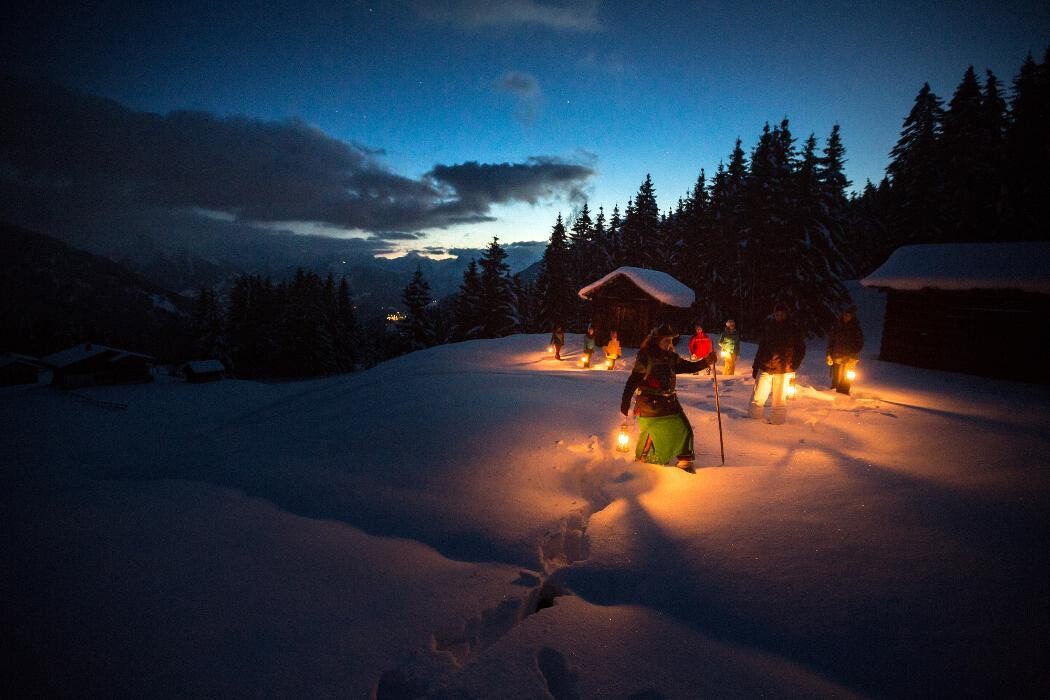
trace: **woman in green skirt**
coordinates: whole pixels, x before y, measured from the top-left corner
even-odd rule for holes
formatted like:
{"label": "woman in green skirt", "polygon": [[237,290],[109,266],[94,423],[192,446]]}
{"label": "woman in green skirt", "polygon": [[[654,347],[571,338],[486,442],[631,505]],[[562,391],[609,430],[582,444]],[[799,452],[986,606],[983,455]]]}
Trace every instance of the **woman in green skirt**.
{"label": "woman in green skirt", "polygon": [[625,416],[629,414],[632,395],[638,394],[635,408],[639,424],[639,437],[635,452],[636,460],[664,465],[676,462],[678,467],[689,468],[694,460],[693,432],[675,393],[676,375],[680,373],[693,373],[714,365],[717,359],[714,352],[694,362],[681,357],[674,351],[675,330],[665,323],[652,331],[642,344],[622,395],[621,411]]}

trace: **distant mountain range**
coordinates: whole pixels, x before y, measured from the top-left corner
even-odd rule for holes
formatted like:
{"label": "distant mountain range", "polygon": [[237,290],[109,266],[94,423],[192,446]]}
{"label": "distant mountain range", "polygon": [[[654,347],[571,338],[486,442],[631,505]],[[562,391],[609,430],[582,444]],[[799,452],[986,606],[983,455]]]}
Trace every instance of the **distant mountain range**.
{"label": "distant mountain range", "polygon": [[[435,300],[456,293],[471,257],[480,258],[482,250],[460,250],[458,258],[438,260],[415,254],[389,259],[337,251],[337,239],[294,249],[295,239],[278,235],[255,242],[254,253],[240,241],[230,247],[234,260],[199,254],[184,248],[164,248],[154,241],[116,236],[95,238],[92,253],[48,235],[0,222],[0,295],[0,349],[36,354],[55,351],[65,345],[90,340],[148,353],[181,351],[185,330],[194,297],[202,286],[224,292],[238,274],[260,273],[276,281],[290,278],[298,267],[349,281],[360,319],[374,318],[400,306],[401,294],[418,265],[422,270]],[[508,261],[513,272],[522,269],[524,278],[534,280],[543,243],[508,245]]]}
{"label": "distant mountain range", "polygon": [[0,351],[12,351],[35,355],[50,353],[80,342],[90,341],[168,358],[177,358],[184,348],[192,300],[164,288],[112,261],[72,247],[48,236],[0,222]]}

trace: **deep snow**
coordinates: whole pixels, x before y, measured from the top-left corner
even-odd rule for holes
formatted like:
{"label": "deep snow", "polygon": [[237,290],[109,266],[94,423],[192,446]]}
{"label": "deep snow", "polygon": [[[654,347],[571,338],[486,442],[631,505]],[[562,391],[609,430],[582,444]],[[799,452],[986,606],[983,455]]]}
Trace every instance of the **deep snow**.
{"label": "deep snow", "polygon": [[7,696],[31,685],[74,696],[414,696],[513,698],[759,696],[1046,695],[1046,561],[1050,390],[877,362],[881,296],[853,285],[868,341],[851,398],[827,391],[822,342],[813,340],[785,426],[746,419],[753,345],[745,345],[742,373],[719,381],[727,458],[721,467],[711,379],[704,374],[680,378],[681,399],[697,434],[698,473],[637,463],[613,449],[625,372],[576,367],[583,338],[570,335],[561,364],[545,353],[546,334],[446,345],[399,358],[366,372],[310,382],[264,383],[231,380],[194,386],[163,376],[150,385],[86,389],[73,396],[42,386],[0,389],[4,494],[0,500],[4,649],[18,667]]}

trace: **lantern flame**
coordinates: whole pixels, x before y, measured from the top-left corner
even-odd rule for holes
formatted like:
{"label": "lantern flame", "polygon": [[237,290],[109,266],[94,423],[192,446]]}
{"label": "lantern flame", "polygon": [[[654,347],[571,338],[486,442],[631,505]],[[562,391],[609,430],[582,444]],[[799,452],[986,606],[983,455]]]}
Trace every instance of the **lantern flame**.
{"label": "lantern flame", "polygon": [[786,391],[786,395],[789,397],[794,397],[797,391],[797,387],[792,383],[787,386]]}
{"label": "lantern flame", "polygon": [[617,451],[624,452],[628,451],[628,447],[630,440],[627,423],[625,421],[621,426],[617,439]]}
{"label": "lantern flame", "polygon": [[856,379],[857,375],[856,371],[852,369],[848,369],[846,372],[846,376],[847,380],[852,382]]}
{"label": "lantern flame", "polygon": [[553,345],[549,345],[547,350],[549,354],[554,352],[554,347]]}

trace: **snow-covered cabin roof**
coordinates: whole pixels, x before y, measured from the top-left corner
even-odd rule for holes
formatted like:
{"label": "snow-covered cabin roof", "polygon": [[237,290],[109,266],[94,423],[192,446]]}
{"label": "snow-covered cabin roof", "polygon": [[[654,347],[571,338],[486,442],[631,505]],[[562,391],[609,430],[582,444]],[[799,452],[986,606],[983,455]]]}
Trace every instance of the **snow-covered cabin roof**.
{"label": "snow-covered cabin roof", "polygon": [[219,359],[209,359],[207,360],[188,361],[185,366],[188,370],[196,374],[201,374],[217,372],[225,372],[225,366]]}
{"label": "snow-covered cabin roof", "polygon": [[1014,243],[969,243],[908,245],[895,250],[884,264],[860,282],[863,286],[903,290],[939,289],[943,290],[1010,289],[1046,294],[1050,294],[1050,242],[1018,242]]}
{"label": "snow-covered cabin roof", "polygon": [[53,368],[60,369],[104,353],[112,354],[114,360],[126,357],[138,357],[152,362],[153,357],[93,343],[82,343],[67,349],[41,358],[42,362]]}
{"label": "snow-covered cabin roof", "polygon": [[661,302],[670,306],[682,308],[689,308],[695,300],[695,294],[691,289],[673,277],[661,271],[625,266],[614,270],[595,282],[580,289],[578,293],[581,298],[589,299],[591,294],[604,285],[619,277],[625,277],[645,292]]}
{"label": "snow-covered cabin roof", "polygon": [[32,356],[16,353],[4,353],[0,355],[0,367],[4,367],[13,364],[22,364],[40,367],[44,364],[40,359]]}

